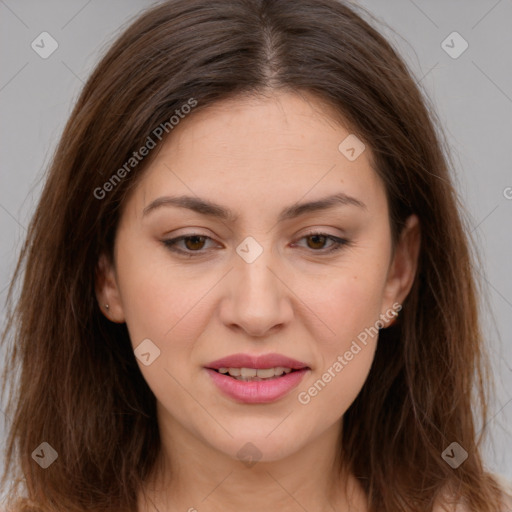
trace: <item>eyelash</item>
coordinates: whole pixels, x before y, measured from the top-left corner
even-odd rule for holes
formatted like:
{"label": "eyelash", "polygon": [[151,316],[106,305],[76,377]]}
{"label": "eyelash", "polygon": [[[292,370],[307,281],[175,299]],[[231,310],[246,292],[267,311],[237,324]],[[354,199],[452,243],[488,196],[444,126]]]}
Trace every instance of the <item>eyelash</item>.
{"label": "eyelash", "polygon": [[[170,250],[187,257],[192,257],[204,255],[204,251],[200,250],[196,251],[177,249],[176,244],[181,241],[189,238],[193,238],[197,237],[211,240],[211,237],[204,235],[193,233],[191,234],[184,235],[172,239],[162,240],[162,243]],[[324,255],[328,255],[338,251],[344,247],[349,246],[350,242],[346,239],[337,237],[323,232],[310,232],[301,237],[299,240],[315,236],[320,236],[325,237],[335,243],[329,249],[311,250],[314,252]]]}

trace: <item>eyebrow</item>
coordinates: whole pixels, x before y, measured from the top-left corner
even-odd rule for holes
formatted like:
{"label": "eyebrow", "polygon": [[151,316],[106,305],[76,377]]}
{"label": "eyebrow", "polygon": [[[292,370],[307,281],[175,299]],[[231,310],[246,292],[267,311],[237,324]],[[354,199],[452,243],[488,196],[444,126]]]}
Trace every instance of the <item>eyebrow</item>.
{"label": "eyebrow", "polygon": [[[211,201],[197,197],[184,195],[185,196],[163,196],[156,199],[143,209],[143,217],[162,206],[172,206],[189,209],[202,215],[214,217],[224,221],[233,222],[237,222],[238,216],[231,210]],[[344,193],[338,193],[313,201],[294,204],[282,210],[278,218],[278,222],[292,219],[308,213],[328,210],[337,207],[351,205],[367,210],[367,206],[361,201]]]}

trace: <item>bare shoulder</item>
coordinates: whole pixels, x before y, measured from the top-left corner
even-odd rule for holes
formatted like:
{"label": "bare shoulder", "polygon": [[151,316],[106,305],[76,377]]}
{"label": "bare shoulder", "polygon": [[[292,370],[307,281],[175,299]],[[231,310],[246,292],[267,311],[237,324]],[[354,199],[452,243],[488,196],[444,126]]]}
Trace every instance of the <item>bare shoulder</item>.
{"label": "bare shoulder", "polygon": [[502,490],[502,499],[504,503],[504,508],[502,512],[512,512],[512,480],[501,475],[497,474],[493,474],[493,476],[500,486]]}

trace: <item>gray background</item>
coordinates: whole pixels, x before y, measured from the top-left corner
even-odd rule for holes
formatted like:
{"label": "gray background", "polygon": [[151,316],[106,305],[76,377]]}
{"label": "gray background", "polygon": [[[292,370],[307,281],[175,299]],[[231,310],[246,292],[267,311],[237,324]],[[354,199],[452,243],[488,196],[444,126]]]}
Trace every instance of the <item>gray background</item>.
{"label": "gray background", "polygon": [[[512,326],[512,240],[512,30],[512,0],[394,0],[390,1],[365,0],[358,2],[386,24],[376,26],[398,48],[436,109],[446,133],[456,167],[454,171],[458,188],[469,215],[472,233],[483,258],[484,268],[477,267],[488,292],[484,298],[484,331],[488,340],[497,388],[496,400],[491,404],[490,428],[492,433],[485,448],[487,468],[512,480],[512,347],[510,342]],[[0,72],[0,233],[0,281],[1,323],[5,317],[4,303],[8,283],[30,218],[40,193],[44,172],[82,85],[91,72],[100,54],[131,18],[153,3],[145,0],[119,0],[104,2],[97,0],[0,0],[1,67]],[[42,59],[31,47],[31,43],[44,31],[50,33],[60,46],[48,59]],[[455,30],[469,43],[468,49],[454,60],[440,45]],[[0,440],[4,438],[9,419],[1,413]],[[454,50],[461,48],[460,41],[453,41]]]}

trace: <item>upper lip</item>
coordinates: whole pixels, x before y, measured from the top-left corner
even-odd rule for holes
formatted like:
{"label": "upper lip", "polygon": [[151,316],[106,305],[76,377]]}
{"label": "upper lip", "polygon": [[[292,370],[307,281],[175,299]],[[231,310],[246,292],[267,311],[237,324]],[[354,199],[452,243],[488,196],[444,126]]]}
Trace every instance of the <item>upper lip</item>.
{"label": "upper lip", "polygon": [[277,353],[273,353],[262,355],[253,355],[241,353],[237,353],[214,361],[206,365],[206,368],[214,369],[225,368],[245,368],[264,369],[280,367],[295,369],[299,370],[305,368],[310,368],[306,364],[294,359]]}

